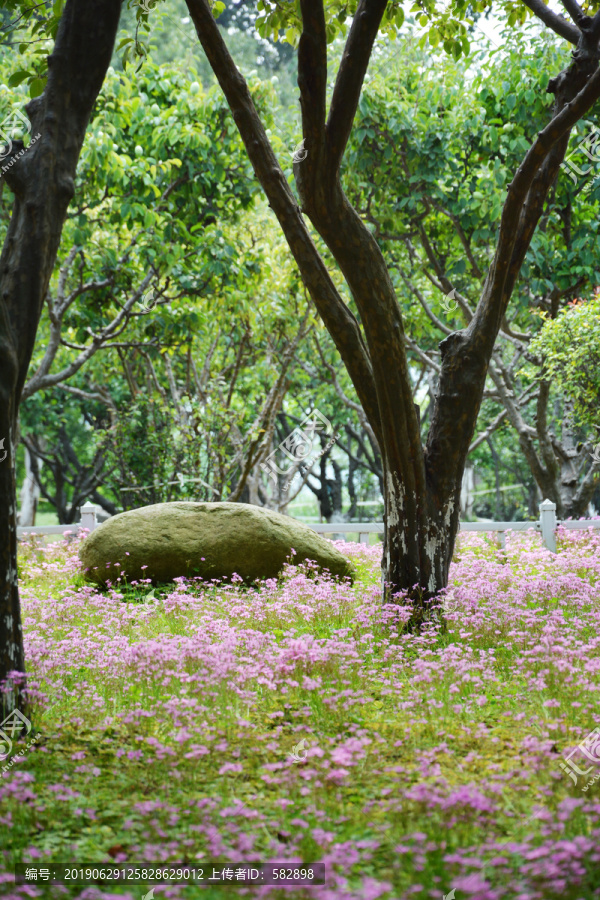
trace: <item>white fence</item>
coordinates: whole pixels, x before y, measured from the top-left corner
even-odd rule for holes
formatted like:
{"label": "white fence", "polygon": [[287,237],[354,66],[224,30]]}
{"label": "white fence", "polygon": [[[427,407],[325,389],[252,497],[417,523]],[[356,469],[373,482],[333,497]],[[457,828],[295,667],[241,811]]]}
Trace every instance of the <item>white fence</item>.
{"label": "white fence", "polygon": [[82,529],[87,529],[91,532],[98,526],[97,515],[97,511],[95,505],[87,505],[80,508],[81,518],[79,523],[68,525],[38,526],[26,526],[17,528],[17,536],[20,538],[29,535],[45,535],[58,534],[67,535],[71,534],[75,535]]}
{"label": "white fence", "polygon": [[[558,525],[571,530],[585,530],[589,528],[600,529],[600,519],[559,522],[556,517],[556,504],[546,499],[540,505],[540,518],[536,521],[512,522],[460,522],[460,532],[473,531],[488,533],[498,532],[500,545],[505,546],[504,532],[509,531],[526,531],[531,528],[541,533],[544,546],[552,552],[556,552],[556,529]],[[81,529],[95,530],[97,523],[95,505],[87,505],[81,508],[81,520],[79,524],[67,525],[31,527],[18,527],[18,537],[34,534],[38,535],[76,533]],[[360,543],[368,543],[370,533],[382,534],[384,530],[383,523],[340,523],[304,523],[317,532],[330,535],[339,534],[358,534]]]}

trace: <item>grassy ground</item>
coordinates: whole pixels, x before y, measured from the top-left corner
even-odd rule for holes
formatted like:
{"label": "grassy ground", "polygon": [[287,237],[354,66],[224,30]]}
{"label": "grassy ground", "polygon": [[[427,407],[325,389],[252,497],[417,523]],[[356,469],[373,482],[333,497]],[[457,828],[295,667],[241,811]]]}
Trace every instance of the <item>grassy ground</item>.
{"label": "grassy ground", "polygon": [[257,587],[179,582],[156,589],[142,583],[101,593],[84,584],[73,545],[53,544],[37,551],[23,546],[20,571],[27,660],[38,742],[0,778],[0,892],[5,897],[142,898],[150,887],[70,887],[14,884],[14,863],[83,862],[188,863],[201,860],[326,862],[326,886],[309,888],[156,886],[154,898],[286,897],[325,900],[392,898],[441,899],[453,889],[455,899],[583,900],[600,897],[600,782],[583,789],[600,767],[577,750],[573,758],[588,774],[574,783],[560,767],[562,759],[600,724],[600,538],[582,533],[562,534],[556,558],[541,548],[538,535],[509,535],[505,552],[480,535],[462,535],[446,600],[449,631],[441,636],[435,628],[419,637],[404,634],[405,609],[380,605],[380,547],[337,544],[355,559],[359,575],[354,585],[321,579],[308,569],[289,569],[284,579]]}

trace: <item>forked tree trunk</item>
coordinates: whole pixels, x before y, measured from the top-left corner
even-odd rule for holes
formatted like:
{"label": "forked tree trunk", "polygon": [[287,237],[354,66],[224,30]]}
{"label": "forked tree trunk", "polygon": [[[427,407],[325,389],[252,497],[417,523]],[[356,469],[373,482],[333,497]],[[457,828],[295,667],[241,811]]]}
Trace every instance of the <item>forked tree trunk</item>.
{"label": "forked tree trunk", "polygon": [[[7,681],[10,671],[25,672],[17,573],[15,442],[19,402],[33,351],[41,311],[58,250],[62,228],[69,203],[73,195],[76,168],[92,109],[106,74],[114,45],[121,7],[120,0],[68,0],[60,22],[53,53],[48,59],[49,73],[45,92],[26,106],[36,141],[21,157],[22,142],[13,141],[13,154],[19,155],[3,175],[15,196],[12,215],[0,260],[0,438],[4,438],[7,456],[0,464],[0,683]],[[5,694],[4,712],[15,708],[26,709],[23,681],[18,688]]]}
{"label": "forked tree trunk", "polygon": [[[418,627],[430,617],[431,600],[445,587],[459,521],[461,479],[481,404],[490,357],[517,278],[567,146],[570,131],[600,96],[600,75],[597,62],[600,15],[570,24],[539,2],[526,4],[552,29],[577,46],[573,64],[547,86],[556,99],[550,122],[537,136],[508,187],[495,252],[476,312],[465,330],[450,334],[441,344],[441,373],[426,446],[422,447],[418,419],[413,402],[401,310],[379,245],[344,195],[340,180],[340,165],[352,126],[371,53],[388,0],[359,0],[327,110],[327,31],[323,0],[300,0],[302,31],[298,51],[298,81],[301,97],[304,152],[293,167],[302,207],[301,211],[272,149],[245,82],[231,58],[206,0],[185,0],[206,55],[226,97],[257,176],[280,223],[305,284],[344,362],[380,448],[384,471],[385,529],[383,576],[388,597],[405,591],[413,602],[412,626]],[[359,313],[360,322],[339,295],[303,221],[302,212],[307,215],[332,254],[346,280]]]}

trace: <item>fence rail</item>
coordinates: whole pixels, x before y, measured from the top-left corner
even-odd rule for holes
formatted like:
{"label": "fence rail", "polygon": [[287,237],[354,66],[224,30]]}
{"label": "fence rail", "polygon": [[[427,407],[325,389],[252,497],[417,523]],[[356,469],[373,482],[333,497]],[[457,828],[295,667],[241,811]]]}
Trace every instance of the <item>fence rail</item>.
{"label": "fence rail", "polygon": [[[540,518],[536,521],[512,522],[460,522],[460,532],[469,532],[498,533],[500,545],[505,547],[505,531],[526,531],[532,528],[541,533],[544,547],[556,553],[556,530],[559,525],[570,530],[600,529],[600,518],[575,521],[558,521],[556,517],[556,504],[545,499],[540,505]],[[96,508],[93,504],[81,507],[81,522],[70,525],[40,526],[34,527],[21,527],[17,529],[18,537],[29,535],[64,534],[76,534],[82,529],[92,531],[97,527]],[[304,523],[314,531],[323,534],[358,534],[360,543],[368,543],[370,533],[382,534],[384,530],[383,523],[364,523],[338,522],[336,523]]]}

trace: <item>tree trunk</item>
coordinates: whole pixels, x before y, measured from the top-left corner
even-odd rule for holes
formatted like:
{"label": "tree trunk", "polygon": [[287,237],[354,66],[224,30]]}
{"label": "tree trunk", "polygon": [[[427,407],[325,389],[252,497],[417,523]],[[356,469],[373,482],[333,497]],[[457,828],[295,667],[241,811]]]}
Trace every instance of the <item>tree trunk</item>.
{"label": "tree trunk", "polygon": [[[16,707],[27,713],[27,706],[23,692],[24,684],[15,683],[9,677],[11,672],[25,673],[20,604],[17,577],[16,493],[14,455],[14,435],[16,418],[10,405],[0,404],[0,434],[5,435],[4,448],[7,455],[0,464],[0,497],[5,502],[0,502],[0,681],[12,689],[0,694],[0,713],[2,720]],[[2,388],[7,366],[2,365]]]}
{"label": "tree trunk", "polygon": [[338,463],[333,459],[330,460],[334,473],[334,478],[331,482],[332,502],[332,521],[344,521],[343,516],[343,486],[341,469]]}
{"label": "tree trunk", "polygon": [[[31,462],[31,456],[29,450],[25,446],[25,462],[26,472],[20,495],[21,502],[18,523],[19,527],[34,526],[38,502],[40,495],[40,488],[33,474]],[[38,469],[41,469],[42,464],[40,460],[38,464]]]}
{"label": "tree trunk", "polygon": [[468,521],[473,517],[474,490],[474,476],[472,466],[467,466],[463,475],[461,490],[461,513],[465,516]]}
{"label": "tree trunk", "polygon": [[[43,304],[55,261],[67,208],[73,195],[76,168],[89,119],[112,55],[121,7],[119,0],[67,0],[60,22],[53,52],[48,59],[48,80],[43,94],[29,102],[26,108],[36,141],[21,157],[22,142],[12,142],[19,157],[3,175],[15,196],[12,214],[0,260],[0,438],[5,438],[8,455],[0,465],[0,681],[7,680],[10,671],[25,672],[17,575],[17,561],[15,461],[15,439],[19,403],[32,354]],[[27,710],[22,685],[6,695],[5,708]]]}
{"label": "tree trunk", "polygon": [[[449,569],[459,524],[461,477],[455,485],[454,493],[448,501],[440,503],[441,495],[436,496],[429,492],[419,494],[416,490],[410,498],[402,481],[401,473],[387,471],[384,516],[385,533],[382,565],[385,597],[390,600],[402,596],[413,603],[413,613],[408,627],[418,629],[430,618],[430,603],[447,584]],[[417,527],[411,526],[413,513],[406,514],[408,499],[413,500],[412,506],[418,510]]]}
{"label": "tree trunk", "polygon": [[559,488],[560,502],[557,506],[557,514],[559,518],[566,517],[575,508],[579,470],[577,464],[580,460],[580,455],[576,446],[574,417],[573,413],[574,405],[572,398],[565,398],[564,403],[561,442],[564,453],[560,460],[560,483]]}
{"label": "tree trunk", "polygon": [[352,455],[348,457],[348,467],[347,486],[350,502],[348,513],[348,520],[351,521],[357,517],[358,508],[357,504],[358,500],[354,479],[355,474],[359,467],[358,460],[360,457],[361,450],[359,446],[355,459]]}

